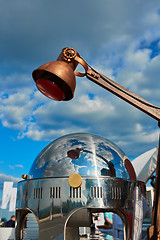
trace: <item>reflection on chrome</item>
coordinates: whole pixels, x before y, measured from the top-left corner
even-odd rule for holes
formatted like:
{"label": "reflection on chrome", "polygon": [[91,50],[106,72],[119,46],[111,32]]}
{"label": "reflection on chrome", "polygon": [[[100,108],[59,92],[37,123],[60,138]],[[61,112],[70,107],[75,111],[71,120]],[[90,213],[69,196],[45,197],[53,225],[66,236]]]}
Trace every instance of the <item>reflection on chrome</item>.
{"label": "reflection on chrome", "polygon": [[[76,149],[69,150],[67,153],[68,157],[70,157],[72,159],[78,159],[80,157],[80,153],[86,152],[87,153],[93,154],[94,156],[95,158],[95,156],[101,158],[103,161],[104,159],[105,164],[106,162],[110,171],[110,176],[112,177],[116,177],[116,173],[115,171],[114,164],[110,161],[109,161],[99,154],[85,149],[79,148],[74,148]],[[102,175],[102,171],[101,169],[101,173]]]}
{"label": "reflection on chrome", "polygon": [[[104,169],[107,171],[103,170],[103,174],[110,177],[109,167],[109,163],[113,165],[116,171],[116,177],[123,178],[129,178],[128,173],[125,168],[123,164],[123,159],[127,158],[123,152],[120,148],[111,142],[95,135],[87,134],[71,134],[56,140],[52,142],[42,150],[33,163],[33,164],[29,173],[29,178],[55,177],[59,177],[68,176],[73,173],[77,173],[83,176],[95,176],[95,163],[94,159],[96,159],[97,171],[98,175],[101,176],[101,170]],[[72,158],[68,156],[68,152],[72,151],[76,149],[78,150],[74,152],[75,156],[77,153],[77,158]],[[79,153],[83,150],[83,154]]]}
{"label": "reflection on chrome", "polygon": [[[138,219],[137,215],[137,201],[142,206],[144,201],[145,187],[144,183],[130,179],[129,174],[124,163],[127,158],[121,149],[113,143],[96,135],[81,133],[67,135],[52,142],[43,149],[32,164],[29,174],[27,179],[18,183],[17,207],[16,214],[17,221],[16,230],[16,240],[23,239],[22,231],[25,224],[26,217],[29,213],[34,215],[37,221],[39,230],[39,239],[57,239],[74,240],[79,239],[79,231],[80,227],[87,227],[91,228],[92,222],[92,217],[94,213],[107,212],[112,212],[118,214],[122,220],[124,227],[123,232],[124,240],[133,239],[134,231],[132,231],[137,224],[134,219]],[[73,184],[68,181],[69,177],[74,174]],[[82,181],[77,188],[75,182],[82,178]]]}

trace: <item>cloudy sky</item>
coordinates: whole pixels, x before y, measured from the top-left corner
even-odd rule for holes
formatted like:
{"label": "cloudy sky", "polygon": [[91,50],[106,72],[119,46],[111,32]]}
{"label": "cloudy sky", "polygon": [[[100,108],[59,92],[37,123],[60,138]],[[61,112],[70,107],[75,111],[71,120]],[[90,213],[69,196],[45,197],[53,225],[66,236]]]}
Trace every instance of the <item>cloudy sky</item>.
{"label": "cloudy sky", "polygon": [[145,151],[149,150],[158,145],[159,131],[156,121],[85,78],[77,78],[77,85],[74,98],[68,102],[56,102],[48,99],[37,91],[32,76],[32,71],[39,66],[48,61],[56,60],[63,47],[74,47],[85,60],[100,72],[154,104],[160,106],[160,0],[137,0],[133,1],[123,0],[90,0],[86,1],[61,0],[57,1],[49,0],[30,0],[26,1],[18,0],[11,1],[7,0],[0,0],[0,102],[0,131],[1,135],[0,176],[0,181],[14,177],[15,181],[24,173],[28,173],[34,159],[43,148],[51,141],[66,134],[78,132],[89,132],[106,138],[112,141],[120,147],[131,160]]}

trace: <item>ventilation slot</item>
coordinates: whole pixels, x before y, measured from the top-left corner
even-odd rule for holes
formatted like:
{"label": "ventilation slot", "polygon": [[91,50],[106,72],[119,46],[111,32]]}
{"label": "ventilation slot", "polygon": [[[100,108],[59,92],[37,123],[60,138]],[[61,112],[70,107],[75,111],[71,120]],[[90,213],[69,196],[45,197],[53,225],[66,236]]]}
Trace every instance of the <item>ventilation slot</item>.
{"label": "ventilation slot", "polygon": [[102,187],[93,187],[92,185],[91,190],[91,197],[94,198],[102,198],[103,196],[103,191]]}
{"label": "ventilation slot", "polygon": [[114,199],[120,200],[121,198],[122,193],[122,189],[119,187],[112,187],[111,190],[111,198]]}
{"label": "ventilation slot", "polygon": [[42,188],[34,188],[34,199],[42,199]]}
{"label": "ventilation slot", "polygon": [[77,188],[74,188],[70,187],[70,198],[81,198],[81,187]]}
{"label": "ventilation slot", "polygon": [[60,198],[61,196],[61,188],[59,187],[50,187],[50,198]]}

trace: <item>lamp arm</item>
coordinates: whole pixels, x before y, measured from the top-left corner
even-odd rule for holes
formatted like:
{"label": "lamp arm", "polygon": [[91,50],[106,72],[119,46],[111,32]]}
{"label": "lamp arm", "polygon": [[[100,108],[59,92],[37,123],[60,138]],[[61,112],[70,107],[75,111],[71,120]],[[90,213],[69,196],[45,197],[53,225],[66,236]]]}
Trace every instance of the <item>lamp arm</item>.
{"label": "lamp arm", "polygon": [[[116,171],[114,167],[114,164],[110,161],[109,161],[105,158],[99,154],[97,152],[95,155],[103,160],[104,160],[105,163],[107,163],[109,169],[110,169],[112,176],[113,177],[117,176],[116,175]],[[88,150],[82,149],[83,152],[85,152],[93,154],[94,153]]]}
{"label": "lamp arm", "polygon": [[[109,164],[109,161],[105,158],[99,154],[97,153],[95,153],[95,155],[102,159],[108,164]],[[83,152],[89,153],[93,154],[93,152],[88,150],[82,149]]]}
{"label": "lamp arm", "polygon": [[160,120],[160,108],[152,104],[134,93],[128,90],[119,84],[115,82],[109,78],[99,73],[95,70],[91,69],[88,69],[86,72],[86,77],[93,82],[97,84],[105,89],[109,91],[123,100],[127,102],[137,108],[151,117],[155,119],[159,122]]}

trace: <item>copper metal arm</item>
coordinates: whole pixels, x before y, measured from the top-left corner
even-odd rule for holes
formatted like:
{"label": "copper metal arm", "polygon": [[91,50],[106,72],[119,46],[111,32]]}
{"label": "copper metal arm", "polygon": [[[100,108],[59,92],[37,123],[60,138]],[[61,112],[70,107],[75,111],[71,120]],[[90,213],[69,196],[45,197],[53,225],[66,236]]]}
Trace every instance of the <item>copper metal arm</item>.
{"label": "copper metal arm", "polygon": [[107,77],[91,69],[88,69],[86,72],[86,77],[90,80],[104,88],[125,101],[134,106],[140,110],[147,114],[158,121],[159,123],[160,119],[160,108],[156,106],[153,105],[147,101],[130,91],[123,87],[119,84],[115,82]]}
{"label": "copper metal arm", "polygon": [[[45,95],[50,98],[54,100],[62,101],[67,101],[73,98],[75,88],[76,84],[75,79],[75,75],[81,77],[85,76],[89,79],[117,96],[132,105],[150,116],[160,122],[160,108],[153,105],[137,95],[123,87],[119,84],[98,72],[83,59],[75,49],[71,48],[64,48],[57,59],[57,61],[53,61],[42,65],[40,67],[33,71],[32,75],[38,89]],[[75,70],[79,63],[82,65],[85,71],[83,74]]]}
{"label": "copper metal arm", "polygon": [[[79,63],[83,66],[85,70],[85,74],[84,73],[80,73],[76,71],[74,71],[75,75],[82,77],[85,75],[86,75],[87,78],[105,89],[109,91],[120,98],[137,108],[150,116],[160,122],[160,108],[152,104],[134,93],[128,90],[119,84],[115,82],[109,78],[98,72],[91,66],[80,56],[75,56],[75,61]],[[90,68],[90,69],[88,68],[89,66]]]}

